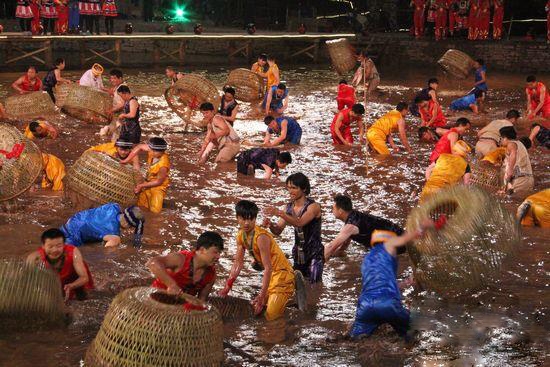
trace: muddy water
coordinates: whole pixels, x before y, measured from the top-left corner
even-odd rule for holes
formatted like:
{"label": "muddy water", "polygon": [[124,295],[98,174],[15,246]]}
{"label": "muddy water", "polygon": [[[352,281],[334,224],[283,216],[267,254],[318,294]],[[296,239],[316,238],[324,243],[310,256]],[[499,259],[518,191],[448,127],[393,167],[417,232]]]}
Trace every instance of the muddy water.
{"label": "muddy water", "polygon": [[[353,344],[339,337],[353,319],[360,282],[360,264],[365,251],[358,245],[351,245],[345,257],[333,259],[325,268],[324,286],[319,295],[319,304],[305,315],[290,307],[285,321],[267,325],[260,319],[226,325],[226,340],[234,347],[226,349],[226,364],[236,366],[272,365],[307,366],[539,366],[547,364],[549,346],[550,258],[548,247],[550,232],[537,229],[526,229],[521,251],[502,274],[497,284],[459,301],[448,301],[428,292],[419,292],[410,286],[404,289],[404,302],[413,309],[419,333],[415,343],[406,346],[388,329],[382,328],[370,339]],[[70,304],[75,320],[66,330],[0,335],[0,366],[78,366],[88,345],[95,335],[112,298],[127,287],[151,284],[151,276],[144,265],[149,257],[188,246],[203,230],[217,230],[226,239],[226,249],[219,265],[218,290],[227,276],[235,250],[236,223],[232,206],[240,198],[255,200],[261,208],[284,205],[287,196],[282,178],[265,181],[236,177],[234,164],[196,166],[194,162],[201,142],[200,134],[183,134],[180,120],[168,110],[161,94],[167,83],[160,71],[129,72],[128,83],[140,98],[142,109],[142,125],[145,136],[163,135],[169,143],[172,162],[171,183],[162,214],[148,217],[143,248],[138,251],[128,244],[114,251],[91,245],[81,248],[94,274],[97,289],[89,300]],[[312,181],[312,196],[323,205],[323,240],[326,245],[341,227],[331,214],[331,197],[343,191],[351,195],[357,208],[390,218],[404,225],[409,209],[415,206],[423,183],[423,172],[431,146],[419,143],[411,127],[409,134],[414,150],[411,156],[401,152],[386,159],[366,158],[361,147],[338,148],[331,146],[329,129],[338,77],[330,71],[298,68],[282,73],[291,90],[290,112],[298,117],[304,131],[302,147],[290,148],[295,162],[282,174],[303,171]],[[39,232],[48,227],[61,225],[73,212],[59,195],[39,190],[17,198],[10,211],[0,214],[0,257],[22,257],[37,247]],[[38,143],[44,151],[57,155],[69,166],[89,146],[100,143],[98,128],[64,116],[51,120],[61,131],[58,141],[42,141]],[[431,70],[383,71],[382,95],[368,104],[367,111],[370,123],[401,100],[408,100],[430,75]],[[490,87],[495,88],[488,101],[488,114],[474,117],[466,113],[478,127],[502,115],[511,107],[523,109],[523,75],[491,75]],[[538,149],[531,151],[537,190],[550,186],[549,154]],[[261,286],[258,274],[247,266],[235,286],[233,295],[251,299]],[[265,126],[256,118],[236,122],[236,130],[248,140],[259,140]],[[441,94],[445,105],[469,88],[469,83],[443,80]],[[294,234],[287,227],[279,241],[285,252],[290,254]],[[229,70],[208,70],[208,77],[221,87]],[[400,279],[406,279],[412,272],[408,258],[400,256]],[[13,74],[0,76],[0,92],[7,96]],[[518,200],[504,199],[511,211],[518,205]],[[520,130],[526,133],[528,124],[524,122]],[[466,139],[474,143],[473,133]]]}

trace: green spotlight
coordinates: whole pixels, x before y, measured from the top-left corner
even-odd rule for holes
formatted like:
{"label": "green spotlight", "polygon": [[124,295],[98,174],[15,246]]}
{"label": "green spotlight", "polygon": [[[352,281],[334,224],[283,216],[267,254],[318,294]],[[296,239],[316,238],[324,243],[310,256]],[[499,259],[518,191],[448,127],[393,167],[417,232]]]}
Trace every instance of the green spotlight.
{"label": "green spotlight", "polygon": [[184,18],[185,13],[184,9],[180,8],[177,8],[176,11],[176,17],[180,19]]}

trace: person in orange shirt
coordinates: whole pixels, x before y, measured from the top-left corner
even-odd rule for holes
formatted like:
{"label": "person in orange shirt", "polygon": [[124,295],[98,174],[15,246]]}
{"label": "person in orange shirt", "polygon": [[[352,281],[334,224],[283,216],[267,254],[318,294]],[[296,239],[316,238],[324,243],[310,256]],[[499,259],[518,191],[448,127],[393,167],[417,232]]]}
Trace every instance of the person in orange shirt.
{"label": "person in orange shirt", "polygon": [[517,218],[523,226],[535,226],[545,228],[550,228],[550,189],[545,189],[526,198],[522,204],[518,207],[517,214]]}
{"label": "person in orange shirt", "polygon": [[268,61],[268,56],[264,53],[263,53],[258,56],[257,62],[254,63],[251,68],[251,71],[259,75],[263,78],[267,78],[267,73],[265,69]]}
{"label": "person in orange shirt", "polygon": [[345,108],[351,109],[356,102],[355,95],[355,88],[347,83],[346,79],[342,79],[339,83],[337,97],[336,99],[339,112]]}
{"label": "person in orange shirt", "polygon": [[542,82],[538,82],[534,75],[529,75],[526,80],[527,84],[525,90],[527,98],[527,103],[528,119],[534,119],[538,115],[546,119],[550,119],[550,95],[546,87]]}
{"label": "person in orange shirt", "polygon": [[45,189],[49,188],[54,191],[59,191],[63,190],[63,179],[66,173],[65,170],[65,166],[61,160],[57,157],[51,154],[42,153],[43,169],[43,177],[41,187]]}
{"label": "person in orange shirt", "polygon": [[267,63],[268,61],[269,68],[266,73],[267,82],[266,89],[268,91],[270,91],[271,87],[280,84],[280,72],[278,66],[275,61],[275,59],[272,55],[267,57]]}
{"label": "person in orange shirt", "polygon": [[[131,152],[134,144],[124,139],[119,138],[116,142],[111,142],[94,146],[88,149],[88,151],[93,151],[107,154],[112,158],[119,161],[123,160],[127,158]],[[138,156],[134,156],[131,163],[135,171],[139,174],[140,168],[139,160]],[[141,174],[138,175],[141,177]]]}
{"label": "person in orange shirt", "polygon": [[42,139],[46,138],[55,139],[57,138],[58,134],[57,130],[49,123],[43,120],[35,120],[30,123],[25,129],[24,134],[25,137],[31,140],[38,139]]}
{"label": "person in orange shirt", "polygon": [[389,155],[390,152],[385,143],[388,142],[394,151],[398,151],[399,150],[395,144],[391,135],[392,132],[399,131],[400,140],[410,154],[411,148],[408,142],[405,127],[405,117],[408,113],[408,105],[404,102],[400,102],[396,107],[396,109],[388,112],[374,123],[367,131],[367,136],[369,147],[379,154],[384,155]]}

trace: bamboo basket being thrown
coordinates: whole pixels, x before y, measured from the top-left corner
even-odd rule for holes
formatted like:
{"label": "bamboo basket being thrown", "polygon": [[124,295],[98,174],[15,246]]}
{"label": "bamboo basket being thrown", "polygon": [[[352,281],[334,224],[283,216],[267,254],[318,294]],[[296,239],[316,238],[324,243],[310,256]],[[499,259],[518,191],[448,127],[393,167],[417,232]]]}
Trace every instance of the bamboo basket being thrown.
{"label": "bamboo basket being thrown", "polygon": [[450,49],[439,59],[438,63],[445,71],[453,76],[458,78],[463,79],[467,78],[472,70],[474,61],[470,56],[463,52],[458,50]]}
{"label": "bamboo basket being thrown", "polygon": [[327,49],[334,69],[338,74],[343,75],[354,69],[356,65],[356,57],[353,48],[347,39],[343,38],[338,39],[326,41]]}
{"label": "bamboo basket being thrown", "polygon": [[106,93],[87,86],[81,86],[77,84],[70,84],[65,92],[66,94],[65,98],[61,107],[64,112],[73,117],[89,123],[100,124],[106,124],[110,123],[110,113],[112,109],[113,100],[110,95]]}
{"label": "bamboo basket being thrown", "polygon": [[5,108],[7,116],[11,118],[29,118],[27,119],[37,118],[56,113],[56,109],[54,104],[49,95],[45,92],[38,91],[25,94],[8,97],[5,101]]}
{"label": "bamboo basket being thrown", "polygon": [[234,87],[236,92],[235,97],[238,100],[246,102],[252,102],[261,100],[264,97],[265,87],[264,79],[256,73],[244,68],[233,69],[229,74],[226,84],[227,85]]}
{"label": "bamboo basket being thrown", "polygon": [[85,358],[85,366],[101,367],[114,366],[120,367],[149,366],[178,367],[191,366],[195,367],[220,366],[223,360],[223,334],[221,317],[218,310],[185,293],[178,297],[168,295],[163,291],[153,288],[139,287],[128,289],[117,295],[111,304],[99,331],[87,351]]}

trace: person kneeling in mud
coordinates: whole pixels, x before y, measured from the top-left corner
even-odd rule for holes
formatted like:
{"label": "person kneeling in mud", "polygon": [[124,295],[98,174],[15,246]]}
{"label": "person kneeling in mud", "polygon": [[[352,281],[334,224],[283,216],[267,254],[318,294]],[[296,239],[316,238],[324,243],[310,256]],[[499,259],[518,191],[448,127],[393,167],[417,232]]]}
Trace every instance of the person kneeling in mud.
{"label": "person kneeling in mud", "polygon": [[251,301],[255,314],[260,315],[266,306],[265,315],[266,320],[271,321],[283,316],[288,301],[295,291],[295,281],[294,270],[272,235],[266,230],[257,225],[256,221],[259,210],[256,204],[247,200],[240,200],[235,207],[237,220],[240,228],[237,234],[237,250],[229,277],[224,288],[218,293],[222,297],[227,296],[244,265],[245,252],[249,253],[253,261],[252,266],[255,270],[263,271],[260,294]]}
{"label": "person kneeling in mud", "polygon": [[434,227],[433,221],[427,220],[421,224],[419,231],[412,232],[408,231],[398,237],[396,233],[389,231],[374,231],[371,238],[371,251],[365,256],[361,267],[362,281],[362,287],[358,302],[355,321],[349,334],[351,338],[356,339],[370,336],[380,326],[388,322],[401,337],[406,337],[410,320],[410,312],[401,304],[401,296],[397,280],[397,271],[398,265],[397,256],[398,248],[404,247],[409,242],[423,236],[428,229]]}
{"label": "person kneeling in mud", "polygon": [[256,169],[264,170],[265,172],[263,179],[270,179],[274,173],[276,177],[278,177],[281,169],[285,169],[288,164],[292,163],[292,155],[288,152],[282,152],[274,148],[254,148],[247,150],[240,153],[237,158],[237,172],[249,176],[254,176]]}
{"label": "person kneeling in mud", "polygon": [[87,265],[81,253],[76,247],[71,244],[66,243],[65,236],[63,232],[56,228],[52,228],[42,232],[41,239],[42,246],[37,250],[28,255],[26,262],[29,264],[47,268],[52,270],[59,276],[65,300],[74,299],[83,300],[87,297],[86,290],[90,290],[94,288],[92,277]]}

